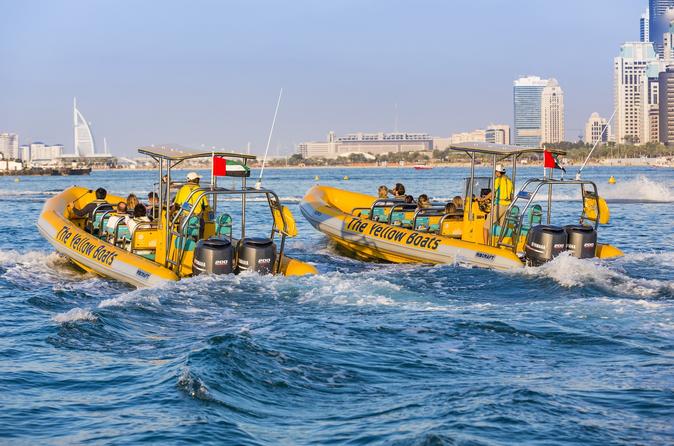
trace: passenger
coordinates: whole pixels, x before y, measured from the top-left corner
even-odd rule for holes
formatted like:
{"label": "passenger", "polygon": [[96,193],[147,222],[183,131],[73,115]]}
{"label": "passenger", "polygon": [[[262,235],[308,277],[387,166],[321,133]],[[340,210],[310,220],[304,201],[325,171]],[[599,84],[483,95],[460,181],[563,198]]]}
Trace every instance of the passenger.
{"label": "passenger", "polygon": [[454,205],[457,211],[462,210],[463,210],[463,202],[462,197],[458,196],[453,197],[452,202]]}
{"label": "passenger", "polygon": [[414,204],[414,199],[412,195],[405,195],[404,198],[404,202],[407,204]]}
{"label": "passenger", "polygon": [[422,194],[418,197],[417,202],[417,209],[421,209],[430,207],[431,205],[428,197],[426,194]]}
{"label": "passenger", "polygon": [[[488,200],[492,200],[492,211],[495,211],[493,221],[493,225],[502,225],[508,207],[512,201],[513,189],[513,182],[506,176],[506,171],[502,164],[497,164],[495,169],[494,190],[489,192],[483,197],[476,199],[481,203]],[[486,215],[485,222],[483,228],[484,242],[486,243],[489,237],[491,219],[489,215]]]}
{"label": "passenger", "polygon": [[119,222],[125,220],[128,215],[127,212],[127,203],[122,201],[117,204],[116,208],[115,213],[108,218],[106,225],[106,233],[112,235]]}
{"label": "passenger", "polygon": [[81,209],[73,208],[72,210],[76,217],[87,217],[92,221],[94,217],[93,214],[95,210],[99,205],[104,204],[109,204],[106,200],[107,192],[104,188],[98,188],[95,192],[95,200],[91,202],[86,205]]}
{"label": "passenger", "polygon": [[396,183],[396,184],[392,189],[392,193],[394,197],[395,198],[400,199],[404,199],[405,197],[405,188],[403,184],[401,183]]}
{"label": "passenger", "polygon": [[444,213],[449,216],[447,218],[450,220],[461,220],[462,218],[460,209],[459,211],[453,201],[452,202],[448,202],[445,206]]}
{"label": "passenger", "polygon": [[190,208],[196,206],[193,215],[198,216],[202,216],[206,215],[209,208],[209,204],[207,199],[205,196],[198,193],[192,194],[192,192],[200,187],[199,183],[200,183],[201,176],[194,172],[187,173],[187,183],[180,188],[173,202],[180,207],[189,199]]}
{"label": "passenger", "polygon": [[378,189],[378,198],[381,199],[387,199],[389,194],[389,191],[387,187],[383,185],[380,185]]}
{"label": "passenger", "polygon": [[159,198],[156,192],[150,192],[148,195],[148,202],[147,211],[148,217],[152,220],[159,218],[160,211],[160,207]]}
{"label": "passenger", "polygon": [[129,213],[131,214],[135,208],[140,202],[135,194],[132,193],[127,196],[126,202],[126,206]]}
{"label": "passenger", "polygon": [[126,225],[128,226],[131,235],[132,237],[139,223],[150,222],[150,220],[147,216],[147,209],[143,204],[138,203],[133,210],[133,216],[131,217],[127,215],[125,218]]}

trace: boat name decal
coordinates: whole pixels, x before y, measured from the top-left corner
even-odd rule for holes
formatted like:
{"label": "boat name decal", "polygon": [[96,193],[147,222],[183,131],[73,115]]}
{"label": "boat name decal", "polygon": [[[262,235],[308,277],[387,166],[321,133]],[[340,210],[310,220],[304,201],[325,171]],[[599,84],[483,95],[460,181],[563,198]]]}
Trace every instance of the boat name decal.
{"label": "boat name decal", "polygon": [[377,223],[372,223],[361,220],[357,218],[353,218],[346,224],[346,229],[350,231],[370,235],[384,240],[388,240],[429,249],[436,250],[440,243],[441,239],[430,235],[421,234],[416,232],[409,233],[405,231],[390,226]]}
{"label": "boat name decal", "polygon": [[137,269],[136,274],[138,276],[144,279],[148,279],[150,276],[150,274],[149,273],[144,271],[141,269]]}
{"label": "boat name decal", "polygon": [[73,250],[82,254],[105,265],[111,265],[118,254],[99,242],[88,237],[75,233],[67,226],[63,226],[56,235],[56,239]]}

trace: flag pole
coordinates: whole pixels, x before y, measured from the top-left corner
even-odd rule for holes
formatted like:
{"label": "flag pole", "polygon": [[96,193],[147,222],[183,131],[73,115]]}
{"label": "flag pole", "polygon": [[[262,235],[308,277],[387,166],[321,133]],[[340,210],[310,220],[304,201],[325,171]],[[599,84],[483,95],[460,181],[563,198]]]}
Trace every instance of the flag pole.
{"label": "flag pole", "polygon": [[267,156],[270,145],[273,132],[275,125],[276,120],[278,111],[280,104],[283,91],[283,88],[281,88],[279,94],[272,123],[269,134],[264,156],[261,170],[259,178],[255,186],[256,189],[261,189],[262,179]]}

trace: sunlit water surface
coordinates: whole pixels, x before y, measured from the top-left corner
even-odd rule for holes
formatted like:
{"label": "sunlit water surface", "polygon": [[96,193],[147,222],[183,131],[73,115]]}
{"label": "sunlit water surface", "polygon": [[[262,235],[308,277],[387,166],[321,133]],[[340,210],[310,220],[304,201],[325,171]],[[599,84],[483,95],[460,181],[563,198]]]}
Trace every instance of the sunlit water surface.
{"label": "sunlit water surface", "polygon": [[[302,217],[297,206],[304,192],[316,182],[373,193],[378,185],[403,182],[414,195],[425,193],[443,200],[461,192],[464,169],[438,168],[427,172],[408,169],[337,169],[267,170],[264,184],[274,189],[295,214],[301,235],[289,243],[289,254],[318,266],[320,276],[290,278],[249,275],[193,278],[157,289],[136,290],[123,284],[79,272],[52,250],[36,231],[35,222],[44,200],[73,183],[93,188],[101,186],[119,194],[147,194],[156,178],[149,172],[96,172],[88,177],[0,177],[0,302],[0,443],[160,443],[305,444],[309,443],[466,444],[673,444],[674,438],[674,177],[672,170],[637,168],[588,168],[585,177],[596,179],[612,210],[612,220],[599,237],[622,248],[627,256],[615,261],[578,260],[565,255],[541,268],[505,273],[463,267],[368,264],[342,257]],[[252,230],[264,227],[260,203],[252,203],[248,217]],[[572,213],[574,192],[558,195],[560,213]],[[530,168],[520,170],[518,180],[542,172]],[[606,183],[611,173],[619,180],[613,187]]]}

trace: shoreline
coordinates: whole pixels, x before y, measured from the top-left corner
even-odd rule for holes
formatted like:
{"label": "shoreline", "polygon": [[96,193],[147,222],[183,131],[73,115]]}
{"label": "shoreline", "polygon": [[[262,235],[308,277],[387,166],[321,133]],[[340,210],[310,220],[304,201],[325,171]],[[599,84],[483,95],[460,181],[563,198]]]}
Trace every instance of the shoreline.
{"label": "shoreline", "polygon": [[[361,164],[356,164],[308,166],[291,165],[285,166],[274,166],[266,165],[264,169],[271,170],[288,170],[311,169],[413,169],[416,164],[410,164],[400,165],[396,164],[383,166],[374,164],[365,163]],[[635,167],[674,168],[674,161],[659,163],[631,159],[629,160],[612,160],[588,162],[586,167]],[[470,168],[470,162],[444,162],[440,163],[429,164],[433,168]],[[122,168],[92,168],[92,171],[153,171],[157,168],[151,167],[141,167],[133,168],[126,167]],[[209,169],[209,166],[193,166],[189,167],[182,167],[175,170],[204,170]],[[543,163],[530,163],[526,164],[518,164],[518,168],[527,167],[535,167],[539,168],[543,167]],[[583,163],[564,164],[564,168],[579,168]],[[477,168],[488,167],[487,163],[476,165]],[[260,169],[262,166],[251,166],[251,169]]]}

